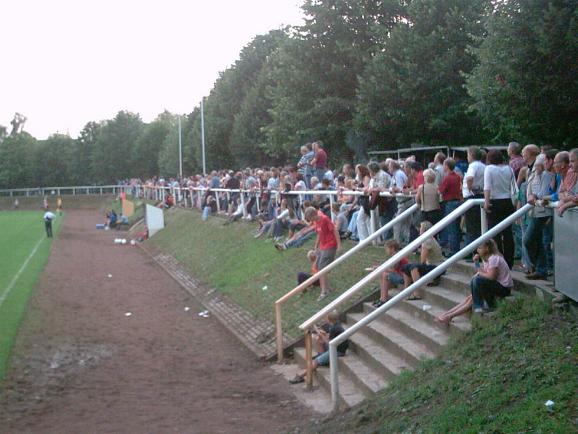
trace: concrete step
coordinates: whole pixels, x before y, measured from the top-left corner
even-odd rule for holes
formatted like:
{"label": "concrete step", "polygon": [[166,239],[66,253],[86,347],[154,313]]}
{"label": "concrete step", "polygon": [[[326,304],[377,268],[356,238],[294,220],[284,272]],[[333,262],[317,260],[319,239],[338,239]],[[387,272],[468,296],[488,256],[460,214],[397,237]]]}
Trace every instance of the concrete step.
{"label": "concrete step", "polygon": [[[393,353],[402,359],[411,366],[415,367],[421,360],[435,357],[435,352],[420,342],[416,342],[412,337],[381,321],[375,321],[360,330],[360,332],[371,338],[377,343],[384,346],[388,351]],[[347,318],[348,324],[354,324],[364,317],[364,313],[348,313]]]}
{"label": "concrete step", "polygon": [[391,380],[405,370],[411,369],[410,364],[400,357],[382,345],[377,343],[373,340],[362,333],[357,333],[350,337],[350,350],[363,360],[368,365],[383,378],[387,381]]}
{"label": "concrete step", "polygon": [[438,306],[444,309],[448,310],[452,308],[456,305],[463,301],[466,297],[461,290],[455,290],[447,289],[438,285],[433,287],[427,287],[423,288],[422,293],[424,300],[430,302],[429,304]]}
{"label": "concrete step", "polygon": [[399,308],[402,309],[411,314],[419,317],[426,321],[431,325],[448,333],[453,336],[459,336],[470,331],[471,329],[471,325],[469,320],[471,315],[470,313],[454,318],[450,325],[443,324],[436,321],[436,317],[446,312],[449,309],[447,309],[427,300],[414,300],[412,301],[405,301],[399,304]]}
{"label": "concrete step", "polygon": [[343,357],[339,357],[338,360],[339,372],[342,372],[350,378],[359,389],[361,389],[365,396],[370,397],[382,389],[387,386],[387,381],[368,364],[356,353],[348,350],[347,354]]}
{"label": "concrete step", "polygon": [[[344,404],[349,407],[352,407],[358,404],[364,400],[366,396],[361,388],[358,387],[349,377],[349,372],[344,372],[340,368],[338,377],[339,379],[339,399],[341,404]],[[330,371],[328,367],[319,367],[314,374],[314,381],[316,380],[319,386],[330,393],[331,388],[330,377]],[[294,355],[299,366],[303,369],[305,366],[305,349],[301,347],[299,348],[295,348]]]}
{"label": "concrete step", "polygon": [[457,292],[467,296],[471,293],[470,286],[471,276],[467,276],[463,274],[451,272],[447,272],[441,277],[439,286],[447,289],[448,290],[457,291]]}
{"label": "concrete step", "polygon": [[379,320],[425,346],[434,353],[438,354],[442,346],[447,344],[450,336],[448,332],[431,324],[417,315],[408,312],[396,306],[381,316]]}

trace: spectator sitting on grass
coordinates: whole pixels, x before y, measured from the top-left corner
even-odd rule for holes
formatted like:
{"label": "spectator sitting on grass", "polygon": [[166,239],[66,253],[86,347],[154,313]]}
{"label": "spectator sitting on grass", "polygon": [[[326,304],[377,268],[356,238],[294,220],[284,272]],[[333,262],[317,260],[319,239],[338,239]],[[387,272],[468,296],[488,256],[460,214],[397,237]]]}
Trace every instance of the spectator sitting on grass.
{"label": "spectator sitting on grass", "polygon": [[[331,263],[335,259],[336,253],[341,247],[341,242],[339,233],[329,218],[321,212],[312,207],[305,209],[305,220],[310,223],[314,224],[315,230],[317,234],[317,238],[315,246],[317,253],[317,264],[318,270],[321,270]],[[328,283],[328,277],[325,273],[320,279],[321,293],[318,299],[319,302],[326,297],[331,290]]]}
{"label": "spectator sitting on grass", "polygon": [[[316,261],[317,261],[317,256],[314,250],[309,250],[307,254],[307,259],[309,260],[311,268],[311,274],[303,272],[299,272],[297,276],[298,286],[304,282],[318,272]],[[308,286],[319,286],[319,280],[316,280]],[[307,292],[307,287],[301,292],[303,293]]]}
{"label": "spectator sitting on grass", "polygon": [[346,204],[341,205],[338,203],[332,203],[332,219],[339,233],[341,239],[347,238],[346,234],[348,230],[347,210],[349,206]]}
{"label": "spectator sitting on grass", "polygon": [[118,217],[114,209],[111,209],[106,215],[106,221],[105,225],[110,228],[112,228],[116,227]]}
{"label": "spectator sitting on grass", "polygon": [[[471,295],[452,309],[436,318],[441,323],[449,324],[454,317],[461,315],[467,312],[473,307],[473,313],[483,313],[495,307],[495,297],[505,297],[510,295],[513,283],[511,272],[506,262],[500,253],[494,240],[490,239],[479,246],[477,250],[479,252],[474,257],[474,263],[478,271],[472,279],[470,284],[471,290]],[[480,260],[483,262],[480,267]]]}
{"label": "spectator sitting on grass", "polygon": [[[334,310],[328,314],[326,318],[327,324],[323,327],[320,328],[316,327],[312,333],[315,347],[318,353],[313,359],[313,364],[312,369],[315,370],[319,366],[328,366],[330,358],[329,353],[329,342],[345,331],[339,320],[338,312]],[[344,357],[349,346],[349,341],[347,340],[337,346],[337,355],[340,357]],[[292,384],[297,384],[303,382],[307,372],[306,369],[297,374],[293,379],[289,381]]]}
{"label": "spectator sitting on grass", "polygon": [[[418,263],[409,263],[402,268],[405,287],[409,286],[420,279],[424,275],[428,273],[437,267],[444,260],[440,246],[434,237],[430,237],[421,245],[420,262]],[[428,221],[423,221],[420,226],[420,235],[422,235],[432,227],[432,223]],[[409,300],[421,300],[421,295],[415,290]],[[436,278],[432,283],[432,285],[437,285],[440,278]]]}
{"label": "spectator sitting on grass", "polygon": [[[399,261],[395,267],[386,269],[380,276],[380,299],[373,303],[373,307],[379,307],[384,304],[389,300],[389,291],[392,285],[395,286],[404,284],[403,272],[402,269],[409,263],[408,259],[404,257]],[[393,239],[391,239],[385,242],[385,250],[389,258],[392,257],[402,249],[399,242]]]}
{"label": "spectator sitting on grass", "polygon": [[286,250],[290,248],[296,248],[301,246],[315,235],[315,229],[313,225],[308,225],[301,229],[283,243],[276,243],[275,247],[278,251],[282,251]]}

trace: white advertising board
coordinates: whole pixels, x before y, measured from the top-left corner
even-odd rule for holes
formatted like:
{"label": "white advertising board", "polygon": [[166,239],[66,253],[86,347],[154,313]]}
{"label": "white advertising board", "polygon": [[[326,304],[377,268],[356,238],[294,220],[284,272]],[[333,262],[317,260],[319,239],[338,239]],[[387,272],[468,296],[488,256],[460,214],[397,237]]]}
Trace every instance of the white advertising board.
{"label": "white advertising board", "polygon": [[146,205],[146,211],[145,218],[149,233],[149,237],[151,237],[157,232],[164,228],[164,213],[163,209],[155,207],[150,205]]}

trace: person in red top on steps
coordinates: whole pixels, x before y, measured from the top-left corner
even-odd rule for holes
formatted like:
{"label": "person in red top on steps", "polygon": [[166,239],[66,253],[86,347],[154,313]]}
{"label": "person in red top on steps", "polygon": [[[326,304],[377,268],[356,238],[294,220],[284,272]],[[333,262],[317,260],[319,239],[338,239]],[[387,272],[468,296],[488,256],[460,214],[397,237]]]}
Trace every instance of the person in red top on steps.
{"label": "person in red top on steps", "polygon": [[[403,285],[404,281],[403,274],[403,268],[410,263],[407,258],[403,257],[393,268],[386,269],[381,275],[380,282],[380,299],[374,302],[373,306],[377,308],[384,304],[390,299],[389,294],[389,289],[393,286]],[[388,256],[391,257],[401,250],[400,244],[396,240],[390,239],[385,244],[385,250]]]}
{"label": "person in red top on steps", "polygon": [[[454,171],[455,167],[455,161],[449,158],[444,161],[444,170],[445,176],[438,188],[442,198],[442,206],[444,213],[444,217],[447,216],[457,208],[462,203],[462,180],[458,174]],[[449,254],[453,255],[460,250],[461,233],[460,226],[460,218],[457,218],[445,228],[442,234],[442,240],[447,242],[447,246],[449,250]]]}
{"label": "person in red top on steps", "polygon": [[[321,270],[332,262],[335,258],[337,250],[339,250],[341,246],[339,232],[330,219],[325,215],[317,210],[313,207],[309,207],[305,211],[304,217],[307,222],[314,224],[317,234],[317,238],[315,246],[317,252],[317,269]],[[327,273],[319,277],[321,292],[318,301],[322,300],[329,294],[330,290],[328,283]]]}

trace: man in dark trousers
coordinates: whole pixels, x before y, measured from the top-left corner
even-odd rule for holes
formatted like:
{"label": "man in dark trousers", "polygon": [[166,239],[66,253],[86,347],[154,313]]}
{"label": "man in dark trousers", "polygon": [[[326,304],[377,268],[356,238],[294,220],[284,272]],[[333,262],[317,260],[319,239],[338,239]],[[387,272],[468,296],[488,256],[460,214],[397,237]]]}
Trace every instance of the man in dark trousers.
{"label": "man in dark trousers", "polygon": [[48,238],[52,238],[53,237],[52,228],[52,222],[56,217],[56,215],[50,211],[48,207],[47,207],[43,218],[44,218],[46,234]]}

